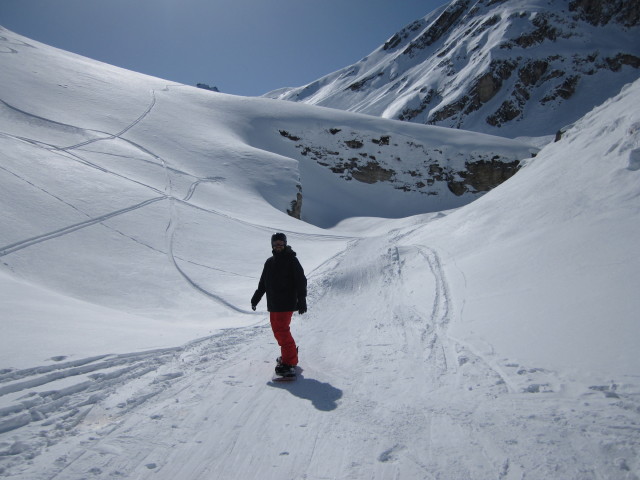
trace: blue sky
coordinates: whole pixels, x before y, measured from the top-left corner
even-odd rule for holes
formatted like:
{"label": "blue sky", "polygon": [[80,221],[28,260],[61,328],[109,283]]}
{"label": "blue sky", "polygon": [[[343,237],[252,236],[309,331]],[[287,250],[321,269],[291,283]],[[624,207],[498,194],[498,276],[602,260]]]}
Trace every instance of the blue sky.
{"label": "blue sky", "polygon": [[194,85],[199,82],[217,86],[223,92],[249,96],[260,95],[277,88],[302,85],[357,61],[385,42],[390,36],[411,22],[424,16],[449,0],[55,0],[0,0],[0,25],[38,41],[115,65],[174,81]]}

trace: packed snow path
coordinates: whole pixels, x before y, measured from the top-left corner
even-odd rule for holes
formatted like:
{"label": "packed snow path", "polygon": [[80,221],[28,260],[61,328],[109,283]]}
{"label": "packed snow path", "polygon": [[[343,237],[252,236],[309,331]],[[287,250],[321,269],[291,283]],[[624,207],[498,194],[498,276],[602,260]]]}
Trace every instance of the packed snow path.
{"label": "packed snow path", "polygon": [[[386,237],[355,240],[310,275],[310,313],[294,317],[293,331],[301,347],[302,372],[295,383],[270,382],[277,349],[266,320],[259,326],[228,331],[176,348],[122,355],[105,355],[71,362],[59,357],[57,365],[18,371],[3,371],[0,377],[0,433],[0,475],[15,479],[142,478],[167,479],[397,479],[638,478],[630,465],[640,445],[638,396],[617,385],[596,385],[580,390],[566,385],[553,373],[529,366],[502,363],[490,354],[473,352],[449,336],[448,327],[462,308],[464,291],[451,291],[448,275],[463,275],[435,250],[424,245],[405,245],[399,232]],[[370,322],[350,322],[364,314]]]}

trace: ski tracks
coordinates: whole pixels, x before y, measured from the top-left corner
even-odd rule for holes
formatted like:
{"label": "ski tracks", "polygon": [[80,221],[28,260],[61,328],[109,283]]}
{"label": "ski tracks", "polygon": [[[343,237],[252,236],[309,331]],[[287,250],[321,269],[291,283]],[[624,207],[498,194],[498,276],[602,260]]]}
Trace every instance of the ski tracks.
{"label": "ski tracks", "polygon": [[[0,247],[0,257],[28,247],[78,230],[107,220],[116,216],[124,214],[164,199],[168,198],[168,195],[153,187],[111,171],[86,160],[77,154],[70,152],[83,146],[100,141],[119,138],[143,120],[152,110],[156,102],[155,91],[151,92],[152,99],[145,111],[137,118],[116,134],[109,134],[105,132],[97,132],[107,136],[89,140],[65,147],[60,147],[49,145],[43,147],[41,143],[35,140],[18,137],[8,134],[3,135],[25,141],[37,147],[46,149],[58,154],[63,153],[70,155],[71,159],[107,174],[111,174],[146,187],[161,195],[144,201],[132,206],[114,211],[110,213],[93,218],[24,240]],[[83,131],[83,129],[51,120],[22,110],[0,99],[0,103],[12,111],[29,118],[55,126],[78,131]],[[17,177],[36,188],[77,210],[75,206],[33,184],[19,175],[7,169],[2,169]]]}
{"label": "ski tracks", "polygon": [[92,225],[103,222],[116,216],[121,215],[146,206],[153,203],[166,199],[166,196],[160,196],[142,202],[138,204],[81,222],[50,232],[7,245],[0,248],[0,257],[4,256],[17,251],[45,241],[53,239]]}
{"label": "ski tracks", "polygon": [[[234,305],[215,293],[209,291],[189,276],[179,264],[180,257],[174,255],[174,239],[179,223],[178,204],[195,207],[188,202],[202,182],[217,183],[224,181],[222,177],[195,179],[182,201],[174,197],[173,174],[190,176],[190,174],[172,168],[166,159],[132,140],[126,139],[124,135],[142,122],[151,113],[157,102],[155,90],[151,90],[151,100],[145,110],[135,119],[115,134],[100,131],[88,130],[49,119],[20,109],[0,99],[0,104],[12,112],[31,121],[35,121],[48,127],[77,134],[85,132],[100,135],[96,137],[67,146],[57,146],[43,143],[36,140],[17,136],[6,133],[1,134],[30,144],[109,175],[117,177],[149,189],[159,195],[134,205],[95,217],[45,233],[0,247],[0,258],[23,249],[76,231],[103,222],[112,218],[144,207],[159,201],[168,200],[168,216],[165,241],[165,249],[167,256],[178,274],[193,288],[200,293],[234,311],[242,313],[252,313]],[[122,140],[160,164],[164,172],[165,183],[163,190],[97,164],[85,158],[77,150],[97,142],[116,140]],[[15,176],[31,186],[40,190],[84,215],[77,207],[56,195],[50,193],[10,170],[0,167],[8,173]],[[223,215],[212,210],[206,210],[210,213]],[[122,232],[117,232],[138,242]]]}
{"label": "ski tracks", "polygon": [[[150,400],[169,390],[175,393],[189,387],[198,377],[193,377],[193,372],[218,369],[235,349],[262,332],[262,328],[254,327],[227,331],[177,347],[125,354],[104,355],[71,361],[62,356],[54,358],[52,364],[20,370],[0,370],[0,435],[0,475],[18,476],[29,463],[62,441],[66,446],[63,451],[73,450],[69,444],[76,444],[79,452],[87,447],[78,448],[78,442],[95,443],[118,427],[123,419],[129,417]],[[73,463],[75,457],[62,456],[42,470],[50,479]]]}
{"label": "ski tracks", "polygon": [[[416,364],[415,373],[421,372],[425,377],[414,380],[423,382],[430,397],[426,402],[425,421],[428,425],[428,437],[429,453],[420,459],[427,467],[427,471],[445,473],[450,478],[484,478],[515,479],[522,473],[510,458],[507,452],[492,440],[479,425],[474,412],[478,407],[508,393],[503,377],[487,362],[451,337],[449,333],[451,324],[456,321],[459,313],[439,252],[434,248],[419,244],[398,247],[399,256],[396,261],[405,267],[397,270],[402,275],[413,275],[414,279],[408,278],[400,279],[401,283],[408,285],[423,284],[429,289],[422,294],[423,301],[433,300],[430,305],[415,306],[415,312],[425,312],[420,321],[422,325],[420,334],[421,342],[416,347],[424,350],[422,366]],[[440,457],[447,458],[446,452],[451,448],[466,452],[464,457],[454,464],[443,462]],[[412,262],[417,266],[413,269],[407,268]],[[421,281],[419,276],[431,276]],[[455,292],[462,297],[464,292]]]}
{"label": "ski tracks", "polygon": [[[461,321],[459,303],[463,301],[465,292],[461,289],[452,292],[440,254],[436,249],[422,245],[414,245],[398,249],[405,254],[398,260],[405,264],[417,260],[416,251],[426,262],[433,281],[423,283],[433,285],[431,313],[423,321],[434,328],[425,330],[424,341],[428,376],[423,381],[432,382],[432,396],[446,400],[429,402],[430,443],[435,452],[455,448],[465,454],[455,465],[435,465],[447,472],[448,478],[491,478],[514,480],[529,478],[597,479],[601,478],[624,479],[634,478],[639,464],[634,460],[640,451],[640,394],[633,384],[592,385],[587,390],[568,379],[560,380],[558,374],[543,368],[529,367],[499,357],[487,346],[482,348],[490,353],[479,352],[474,346],[452,337],[449,330],[453,322]],[[457,282],[456,286],[464,286],[464,282]]]}

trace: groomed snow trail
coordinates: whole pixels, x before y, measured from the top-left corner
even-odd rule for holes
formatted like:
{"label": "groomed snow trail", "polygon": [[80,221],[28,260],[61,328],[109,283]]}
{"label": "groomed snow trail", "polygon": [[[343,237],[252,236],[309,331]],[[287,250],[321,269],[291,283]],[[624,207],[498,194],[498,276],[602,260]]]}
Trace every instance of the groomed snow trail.
{"label": "groomed snow trail", "polygon": [[487,354],[475,354],[448,336],[449,325],[457,320],[461,292],[452,291],[446,274],[456,274],[436,250],[424,245],[402,245],[400,235],[357,240],[310,274],[309,314],[294,316],[293,330],[301,349],[302,372],[295,383],[274,383],[270,380],[277,349],[266,320],[258,327],[228,330],[179,348],[128,355],[102,356],[46,368],[6,372],[0,378],[0,394],[14,406],[0,412],[1,429],[12,433],[14,441],[0,445],[0,475],[18,479],[136,478],[205,480],[216,479],[414,479],[635,478],[633,460],[639,445],[637,421],[639,402],[624,386],[599,386],[577,393],[567,393],[553,373],[498,361]]}

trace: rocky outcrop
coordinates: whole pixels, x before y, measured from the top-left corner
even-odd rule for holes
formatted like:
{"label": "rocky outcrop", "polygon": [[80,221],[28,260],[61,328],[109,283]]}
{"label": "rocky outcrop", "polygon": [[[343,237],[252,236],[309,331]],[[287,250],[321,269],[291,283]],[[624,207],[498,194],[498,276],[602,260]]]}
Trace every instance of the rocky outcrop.
{"label": "rocky outcrop", "polygon": [[574,18],[578,20],[584,20],[595,26],[604,26],[611,22],[620,24],[626,27],[636,26],[640,24],[640,3],[636,1],[620,0],[573,0],[569,2],[569,11],[574,12]]}
{"label": "rocky outcrop", "polygon": [[208,90],[214,92],[219,92],[219,89],[215,86],[212,87],[207,84],[202,83],[198,83],[196,86],[201,89]]}
{"label": "rocky outcrop", "polygon": [[[277,131],[281,138],[294,142],[301,161],[313,161],[329,170],[345,181],[353,181],[369,184],[384,183],[397,190],[420,193],[428,196],[452,194],[456,196],[469,195],[473,198],[495,188],[515,174],[520,167],[520,159],[489,153],[463,153],[456,149],[434,148],[403,136],[396,138],[392,135],[375,135],[332,127],[320,133],[314,132],[310,135],[304,132],[285,130]],[[302,194],[300,190],[288,213],[300,219],[302,204]]]}
{"label": "rocky outcrop", "polygon": [[360,165],[357,161],[357,157],[356,161],[351,171],[351,176],[356,180],[364,183],[371,184],[382,181],[389,181],[395,174],[394,170],[384,168],[376,161],[367,161],[365,165]]}
{"label": "rocky outcrop", "polygon": [[408,45],[402,53],[411,57],[415,55],[420,51],[432,45],[439,40],[452,28],[465,12],[468,7],[470,2],[467,0],[458,0],[451,3],[435,21],[431,26]]}
{"label": "rocky outcrop", "polygon": [[510,162],[500,161],[497,157],[487,161],[483,160],[472,162],[467,162],[463,171],[456,172],[456,175],[463,179],[459,181],[451,180],[447,183],[449,188],[455,195],[460,195],[466,192],[478,193],[481,192],[486,192],[496,187],[513,176],[517,172],[520,167],[520,161],[514,161]]}
{"label": "rocky outcrop", "polygon": [[303,197],[301,192],[302,188],[301,185],[298,185],[298,192],[295,200],[291,201],[291,208],[287,210],[288,215],[297,219],[301,219],[302,205],[302,201]]}

